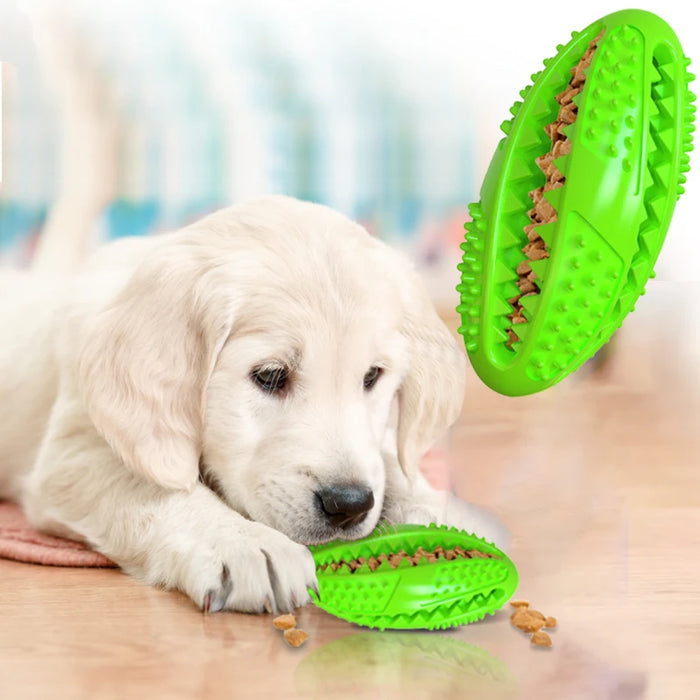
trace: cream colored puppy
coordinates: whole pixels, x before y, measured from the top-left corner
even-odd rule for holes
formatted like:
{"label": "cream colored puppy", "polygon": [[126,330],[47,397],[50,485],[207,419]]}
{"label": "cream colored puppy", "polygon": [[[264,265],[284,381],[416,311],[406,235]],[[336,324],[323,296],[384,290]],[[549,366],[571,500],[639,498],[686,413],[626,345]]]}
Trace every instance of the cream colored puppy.
{"label": "cream colored puppy", "polygon": [[465,382],[465,356],[434,311],[418,276],[396,252],[332,209],[283,197],[271,197],[222,210],[178,232],[145,239],[128,239],[102,247],[71,282],[6,272],[0,280],[0,495],[20,501],[34,524],[47,531],[84,540],[142,581],[183,591],[203,610],[277,611],[308,602],[307,588],[316,586],[314,564],[306,544],[364,537],[383,519],[389,522],[446,523],[474,531],[502,545],[505,532],[494,518],[446,493],[433,491],[416,470],[420,456],[454,421],[460,412]]}

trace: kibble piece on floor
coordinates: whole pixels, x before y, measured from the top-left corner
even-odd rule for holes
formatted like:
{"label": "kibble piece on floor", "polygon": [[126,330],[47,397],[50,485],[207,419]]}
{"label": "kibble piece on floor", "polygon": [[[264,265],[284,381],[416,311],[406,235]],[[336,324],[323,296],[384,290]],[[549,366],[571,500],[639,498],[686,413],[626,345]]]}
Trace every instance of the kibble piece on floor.
{"label": "kibble piece on floor", "polygon": [[294,629],[286,629],[284,632],[284,638],[286,642],[290,645],[294,647],[298,647],[306,641],[308,637],[307,633],[300,629],[292,628]]}
{"label": "kibble piece on floor", "polygon": [[511,617],[511,623],[516,627],[527,633],[535,632],[541,629],[544,625],[544,618],[541,619],[525,608],[520,608],[515,611]]}
{"label": "kibble piece on floor", "polygon": [[288,630],[293,629],[296,625],[296,619],[294,615],[290,614],[286,614],[279,616],[273,620],[273,624],[275,628],[282,630]]}
{"label": "kibble piece on floor", "polygon": [[544,647],[552,647],[552,641],[550,637],[546,632],[542,631],[536,631],[531,638],[531,643],[534,645]]}
{"label": "kibble piece on floor", "polygon": [[554,628],[557,626],[557,622],[555,617],[549,616],[547,618],[546,616],[544,627],[547,628]]}
{"label": "kibble piece on floor", "polygon": [[522,599],[515,599],[510,601],[510,603],[511,607],[516,608],[529,608],[529,601]]}

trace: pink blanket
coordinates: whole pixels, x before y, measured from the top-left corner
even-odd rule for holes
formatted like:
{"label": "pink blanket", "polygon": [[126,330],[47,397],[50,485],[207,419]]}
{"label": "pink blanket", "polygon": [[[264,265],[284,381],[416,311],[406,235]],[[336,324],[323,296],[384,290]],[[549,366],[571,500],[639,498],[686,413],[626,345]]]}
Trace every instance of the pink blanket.
{"label": "pink blanket", "polygon": [[31,563],[60,566],[85,567],[115,567],[116,565],[101,554],[90,549],[81,543],[40,533],[30,525],[19,506],[8,502],[0,502],[0,557]]}
{"label": "pink blanket", "polygon": [[[101,554],[90,549],[81,543],[44,534],[36,530],[30,525],[19,506],[5,501],[0,501],[0,557],[30,563],[59,566],[82,567],[117,567],[114,563]],[[421,464],[421,469],[429,482],[435,487],[441,489],[449,489],[449,478],[446,463],[446,455],[443,451],[433,450],[426,455]]]}

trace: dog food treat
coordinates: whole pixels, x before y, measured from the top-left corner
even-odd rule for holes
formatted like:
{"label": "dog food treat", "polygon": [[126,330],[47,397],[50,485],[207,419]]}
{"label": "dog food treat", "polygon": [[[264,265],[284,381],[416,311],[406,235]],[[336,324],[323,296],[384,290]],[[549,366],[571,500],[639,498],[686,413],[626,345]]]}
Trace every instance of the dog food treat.
{"label": "dog food treat", "polygon": [[[517,270],[519,278],[516,283],[521,294],[508,299],[514,310],[508,317],[513,325],[527,323],[521,298],[541,293],[529,262],[549,258],[549,252],[545,243],[537,231],[538,227],[557,221],[557,212],[543,196],[545,192],[564,186],[565,178],[552,162],[556,159],[571,152],[571,142],[563,132],[563,128],[575,122],[578,110],[572,99],[583,91],[585,83],[584,73],[588,68],[603,32],[601,32],[589,45],[578,64],[571,71],[572,77],[567,88],[555,97],[560,107],[557,120],[546,126],[545,130],[552,142],[549,152],[539,157],[535,161],[546,177],[544,185],[528,193],[534,206],[527,212],[531,223],[524,228],[529,242],[522,249],[529,261],[519,263]],[[509,339],[506,346],[512,350],[512,345],[520,340],[515,329],[511,327],[507,329]]]}
{"label": "dog food treat", "polygon": [[542,631],[538,631],[532,634],[531,640],[531,644],[543,647],[552,647],[552,641],[550,636],[546,632]]}
{"label": "dog food treat", "polygon": [[376,557],[360,557],[347,561],[343,560],[322,564],[318,569],[323,572],[329,567],[334,572],[344,566],[353,574],[365,564],[373,573],[386,560],[392,568],[397,568],[402,561],[408,560],[411,566],[417,566],[420,560],[424,558],[430,563],[435,563],[441,558],[449,561],[459,558],[491,558],[500,559],[497,555],[474,549],[464,549],[458,545],[447,549],[439,546],[431,551],[427,551],[422,547],[418,547],[413,555],[409,555],[406,551],[402,549],[395,553],[381,554]]}
{"label": "dog food treat", "polygon": [[538,610],[530,608],[529,601],[521,599],[515,599],[510,603],[514,610],[510,617],[512,625],[526,633],[531,634],[531,643],[537,646],[548,647],[552,647],[552,641],[550,637],[542,628],[555,628],[557,624],[556,618],[550,616],[546,616]]}
{"label": "dog food treat", "polygon": [[273,626],[278,629],[283,630],[293,629],[296,625],[296,619],[294,615],[290,614],[285,614],[275,618],[273,621]]}
{"label": "dog food treat", "polygon": [[291,646],[298,647],[306,641],[308,637],[307,633],[300,629],[296,628],[296,617],[292,614],[284,614],[273,619],[273,625],[275,628],[283,631],[284,640]]}
{"label": "dog food treat", "polygon": [[522,608],[519,608],[512,614],[511,619],[512,624],[523,631],[529,633],[535,632],[541,629],[545,623],[545,618],[541,614],[537,615],[533,613],[537,612]]}
{"label": "dog food treat", "polygon": [[527,615],[527,616],[542,622],[544,623],[547,619],[546,616],[539,611],[528,606],[530,605],[526,606],[518,606],[511,615],[511,619],[518,614]]}
{"label": "dog food treat", "polygon": [[308,637],[307,633],[300,629],[294,628],[289,629],[284,629],[284,639],[290,646],[294,647],[298,647],[306,641]]}

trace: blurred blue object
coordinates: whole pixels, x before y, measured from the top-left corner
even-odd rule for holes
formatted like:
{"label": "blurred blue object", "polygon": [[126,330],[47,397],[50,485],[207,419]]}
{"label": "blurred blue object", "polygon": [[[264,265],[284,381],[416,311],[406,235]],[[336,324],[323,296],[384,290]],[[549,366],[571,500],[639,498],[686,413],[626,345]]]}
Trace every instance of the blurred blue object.
{"label": "blurred blue object", "polygon": [[12,261],[21,261],[23,257],[22,247],[31,236],[38,233],[46,217],[46,209],[39,207],[30,207],[17,203],[0,201],[0,253],[3,257]]}
{"label": "blurred blue object", "polygon": [[106,224],[109,238],[118,238],[126,236],[137,236],[146,234],[153,229],[158,219],[158,203],[154,200],[143,202],[134,202],[118,199],[107,207],[105,214],[106,218]]}

